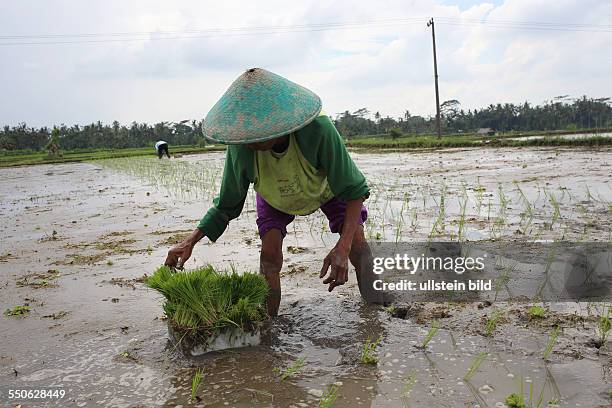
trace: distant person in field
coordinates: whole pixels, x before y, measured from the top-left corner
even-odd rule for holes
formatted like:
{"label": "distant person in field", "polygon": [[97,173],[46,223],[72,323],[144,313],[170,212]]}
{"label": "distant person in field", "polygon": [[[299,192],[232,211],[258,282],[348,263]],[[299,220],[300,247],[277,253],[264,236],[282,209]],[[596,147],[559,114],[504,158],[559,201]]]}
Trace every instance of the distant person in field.
{"label": "distant person in field", "polygon": [[161,159],[164,153],[165,153],[168,158],[170,158],[168,146],[168,143],[164,141],[159,141],[155,144],[155,148],[159,159]]}
{"label": "distant person in field", "polygon": [[320,208],[328,219],[331,232],[341,234],[336,244],[323,260],[320,278],[327,276],[323,281],[330,291],[348,281],[348,260],[354,265],[361,294],[371,286],[372,270],[372,255],[364,235],[363,224],[367,217],[367,211],[363,203],[369,196],[369,188],[365,178],[349,155],[340,136],[329,117],[321,113],[321,99],[309,90],[282,77],[262,69],[254,68],[247,71],[236,80],[207,115],[202,126],[205,137],[228,145],[222,182],[219,195],[213,200],[213,204],[191,235],[169,251],[165,264],[181,269],[189,258],[196,243],[206,235],[213,243],[223,234],[230,220],[237,218],[242,210],[250,184],[255,186],[257,206],[257,225],[262,243],[260,255],[260,271],[267,280],[270,290],[267,302],[268,313],[272,316],[277,315],[281,297],[280,274],[283,262],[282,243],[288,227],[297,215],[309,215]]}

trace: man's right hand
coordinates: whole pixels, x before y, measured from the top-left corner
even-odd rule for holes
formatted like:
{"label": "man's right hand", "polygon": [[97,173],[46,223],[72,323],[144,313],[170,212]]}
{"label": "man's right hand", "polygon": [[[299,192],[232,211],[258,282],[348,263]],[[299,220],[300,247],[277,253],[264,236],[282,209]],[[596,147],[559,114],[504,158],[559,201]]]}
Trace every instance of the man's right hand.
{"label": "man's right hand", "polygon": [[186,261],[190,258],[193,249],[195,245],[205,234],[199,229],[195,229],[192,234],[180,243],[174,247],[169,250],[165,263],[165,265],[171,267],[176,268],[182,270]]}

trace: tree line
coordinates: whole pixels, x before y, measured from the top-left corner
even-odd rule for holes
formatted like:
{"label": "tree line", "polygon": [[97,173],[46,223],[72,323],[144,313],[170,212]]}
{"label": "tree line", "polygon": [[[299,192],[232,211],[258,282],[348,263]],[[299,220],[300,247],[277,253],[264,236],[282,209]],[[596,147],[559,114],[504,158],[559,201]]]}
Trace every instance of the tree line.
{"label": "tree line", "polygon": [[[517,105],[510,103],[491,105],[484,108],[465,111],[458,100],[449,100],[441,103],[441,125],[445,134],[472,133],[482,128],[489,128],[497,132],[525,131],[573,130],[612,127],[612,106],[609,98],[587,98],[569,99],[567,95],[561,95],[541,105],[534,106],[527,102]],[[340,133],[349,138],[353,136],[380,134],[435,134],[436,118],[411,115],[407,109],[402,117],[396,118],[381,115],[378,111],[373,114],[365,107],[354,112],[345,111],[336,115],[335,123]]]}
{"label": "tree line", "polygon": [[[490,128],[498,132],[525,131],[571,130],[612,127],[612,106],[609,98],[587,98],[569,99],[566,94],[554,98],[541,105],[534,106],[527,102],[517,105],[510,103],[491,105],[484,108],[465,111],[458,100],[445,101],[441,105],[441,120],[444,133],[449,134],[474,132],[481,128]],[[22,123],[14,127],[6,126],[0,131],[0,150],[19,150],[26,149],[36,151],[48,149],[50,142],[64,150],[103,148],[115,149],[153,146],[156,141],[163,140],[172,145],[204,145],[205,141],[201,133],[202,121],[186,120],[179,122],[160,122],[152,125],[134,122],[126,126],[116,121],[109,125],[98,122],[87,125],[59,126],[34,128]],[[346,111],[336,114],[333,120],[340,133],[347,138],[364,135],[385,134],[399,135],[404,134],[431,134],[435,132],[435,117],[412,116],[407,109],[403,116],[398,118],[383,115],[379,112],[371,113],[366,107],[353,112]]]}
{"label": "tree line", "polygon": [[75,125],[69,127],[63,124],[52,128],[44,127],[39,128],[29,127],[24,123],[13,127],[5,126],[0,133],[0,150],[16,150],[25,149],[37,151],[46,149],[51,140],[63,150],[88,149],[100,149],[104,148],[113,149],[151,147],[159,140],[163,140],[172,145],[196,145],[205,143],[201,131],[201,121],[185,120],[177,123],[169,122],[162,122],[152,125],[134,122],[128,126],[122,125],[116,121],[109,125],[98,122],[83,126]]}

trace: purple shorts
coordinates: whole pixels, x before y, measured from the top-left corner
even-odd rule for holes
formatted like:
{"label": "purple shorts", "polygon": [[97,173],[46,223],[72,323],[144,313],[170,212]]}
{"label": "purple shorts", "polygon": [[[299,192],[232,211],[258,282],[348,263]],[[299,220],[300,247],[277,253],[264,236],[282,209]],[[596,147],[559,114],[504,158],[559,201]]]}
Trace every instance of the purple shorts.
{"label": "purple shorts", "polygon": [[[256,195],[257,217],[257,223],[261,239],[270,229],[277,229],[281,231],[283,238],[287,233],[286,227],[294,220],[295,216],[276,209],[269,204],[258,194]],[[335,197],[319,207],[328,219],[331,233],[339,233],[343,225],[346,207],[346,203]],[[366,207],[362,205],[359,223],[362,226],[367,218],[367,211]]]}

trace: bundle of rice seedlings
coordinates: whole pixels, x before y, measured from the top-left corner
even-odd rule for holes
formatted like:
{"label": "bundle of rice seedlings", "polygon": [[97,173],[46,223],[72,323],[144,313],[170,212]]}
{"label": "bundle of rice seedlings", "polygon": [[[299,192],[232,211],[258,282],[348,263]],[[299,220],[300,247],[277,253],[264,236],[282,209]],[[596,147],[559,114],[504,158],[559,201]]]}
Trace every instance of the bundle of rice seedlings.
{"label": "bundle of rice seedlings", "polygon": [[216,271],[211,265],[191,271],[175,273],[166,266],[160,268],[145,281],[146,285],[162,294],[166,298],[163,307],[170,329],[184,338],[204,344],[224,332],[240,331],[246,333],[258,331],[262,323],[267,319],[266,302],[268,287],[264,277],[255,273],[238,274],[235,270],[229,273]]}

